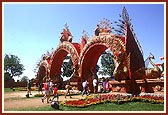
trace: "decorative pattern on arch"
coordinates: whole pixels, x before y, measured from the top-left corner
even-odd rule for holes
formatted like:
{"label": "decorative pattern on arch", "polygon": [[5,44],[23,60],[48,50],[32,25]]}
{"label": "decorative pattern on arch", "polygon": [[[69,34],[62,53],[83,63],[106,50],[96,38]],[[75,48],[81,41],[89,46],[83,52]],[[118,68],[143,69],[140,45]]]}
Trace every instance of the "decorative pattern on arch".
{"label": "decorative pattern on arch", "polygon": [[88,77],[90,76],[86,73],[89,73],[89,69],[94,66],[96,66],[98,60],[100,56],[106,49],[110,48],[110,49],[115,56],[116,56],[120,53],[126,51],[125,39],[127,39],[123,36],[119,36],[111,34],[103,34],[105,35],[95,36],[93,38],[90,42],[85,45],[81,53],[80,58],[80,66],[81,64],[80,71],[80,75],[82,78],[83,79],[89,79],[84,77],[88,76]]}
{"label": "decorative pattern on arch", "polygon": [[43,78],[47,75],[47,67],[46,63],[43,62],[43,64],[42,62],[39,68],[37,76],[38,82],[42,83],[43,82]]}
{"label": "decorative pattern on arch", "polygon": [[51,64],[50,73],[50,77],[52,77],[56,75],[54,74],[60,75],[61,73],[61,68],[64,58],[68,55],[66,54],[70,54],[74,67],[77,63],[78,64],[80,49],[80,45],[77,43],[72,43],[65,41],[64,42],[60,43],[58,47],[53,54],[51,58]]}
{"label": "decorative pattern on arch", "polygon": [[88,43],[86,44],[81,53],[80,57],[80,61],[82,61],[84,57],[84,56],[90,48],[94,46],[95,45],[99,45],[97,44],[101,45],[104,45],[109,48],[110,48],[110,50],[114,53],[112,54],[116,55],[121,52],[126,51],[125,39],[127,39],[123,36],[119,36],[111,34],[106,34],[108,35],[98,36],[94,36],[92,40]]}

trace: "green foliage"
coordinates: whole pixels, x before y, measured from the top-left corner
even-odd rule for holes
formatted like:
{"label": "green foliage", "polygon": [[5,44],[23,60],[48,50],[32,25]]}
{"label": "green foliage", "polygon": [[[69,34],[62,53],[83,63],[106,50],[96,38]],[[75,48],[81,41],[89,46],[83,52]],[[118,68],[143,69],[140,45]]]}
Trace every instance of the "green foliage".
{"label": "green foliage", "polygon": [[23,64],[21,64],[20,60],[17,56],[9,54],[10,55],[6,54],[5,53],[4,62],[4,72],[5,78],[8,73],[8,77],[9,76],[13,78],[15,76],[20,76],[23,72],[25,70]]}
{"label": "green foliage", "polygon": [[4,75],[4,81],[6,82],[10,82],[10,83],[14,82],[14,80],[10,74],[11,73],[5,72]]}
{"label": "green foliage", "polygon": [[27,82],[29,80],[28,76],[24,76],[21,78],[21,82]]}
{"label": "green foliage", "polygon": [[64,62],[63,61],[62,67],[63,69],[62,76],[70,77],[72,75],[73,71],[73,64],[71,58],[67,56],[66,59],[67,60],[69,60]]}
{"label": "green foliage", "polygon": [[17,91],[12,89],[12,88],[4,88],[4,92],[10,92]]}
{"label": "green foliage", "polygon": [[113,70],[114,72],[115,66],[113,61],[113,57],[115,57],[109,52],[104,52],[101,56],[101,62],[102,68],[99,72],[99,74],[104,75],[109,75],[109,76],[113,75]]}

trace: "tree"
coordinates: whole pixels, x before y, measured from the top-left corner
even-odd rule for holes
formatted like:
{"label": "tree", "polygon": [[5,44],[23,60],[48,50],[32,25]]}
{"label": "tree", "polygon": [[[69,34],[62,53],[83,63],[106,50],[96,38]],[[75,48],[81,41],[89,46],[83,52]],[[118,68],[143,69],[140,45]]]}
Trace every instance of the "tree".
{"label": "tree", "polygon": [[113,70],[114,72],[115,66],[113,61],[113,57],[114,57],[110,52],[106,52],[106,50],[101,56],[101,66],[102,64],[101,71],[100,69],[98,73],[102,75],[107,75],[112,76],[113,74]]}
{"label": "tree", "polygon": [[73,71],[73,64],[71,59],[70,56],[67,55],[64,60],[62,66],[63,72],[62,70],[62,74],[63,78],[64,76],[69,77],[72,75]]}
{"label": "tree", "polygon": [[4,72],[4,81],[9,83],[10,82],[14,82],[14,80],[7,71],[5,74]]}
{"label": "tree", "polygon": [[30,79],[26,76],[23,76],[21,79],[21,82],[26,82]]}
{"label": "tree", "polygon": [[21,64],[21,62],[19,58],[17,56],[9,54],[10,55],[6,54],[5,53],[4,62],[4,73],[5,77],[8,76],[10,76],[12,78],[16,76],[20,76],[23,72],[25,70],[23,64]]}

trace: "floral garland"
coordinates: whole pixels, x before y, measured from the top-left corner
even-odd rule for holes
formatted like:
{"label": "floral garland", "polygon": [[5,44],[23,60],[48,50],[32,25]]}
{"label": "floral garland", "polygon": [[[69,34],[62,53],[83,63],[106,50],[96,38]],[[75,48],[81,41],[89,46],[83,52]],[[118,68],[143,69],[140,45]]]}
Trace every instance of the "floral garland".
{"label": "floral garland", "polygon": [[80,107],[84,107],[92,105],[97,104],[108,102],[110,102],[118,104],[122,104],[126,102],[143,102],[158,103],[164,103],[164,98],[163,96],[147,95],[142,95],[136,96],[126,95],[116,94],[118,95],[112,94],[108,94],[104,95],[97,95],[87,96],[86,98],[77,100],[62,101],[61,104],[61,105],[65,106]]}

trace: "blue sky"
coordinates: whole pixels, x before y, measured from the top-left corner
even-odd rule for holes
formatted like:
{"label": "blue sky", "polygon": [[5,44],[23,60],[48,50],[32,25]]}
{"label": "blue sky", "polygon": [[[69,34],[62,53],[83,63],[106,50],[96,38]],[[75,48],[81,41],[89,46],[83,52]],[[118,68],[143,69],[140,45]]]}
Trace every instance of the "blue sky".
{"label": "blue sky", "polygon": [[131,19],[132,19],[131,23],[133,24],[136,35],[142,47],[144,54],[144,60],[146,59],[150,52],[154,54],[155,58],[154,63],[162,63],[162,61],[158,58],[165,55],[164,46],[164,5],[159,3],[155,4],[151,3],[145,4],[140,3],[138,4],[122,4],[118,3],[98,4],[93,3],[85,4],[74,4],[70,3],[66,4],[65,3],[59,4],[39,4],[41,3],[33,4],[10,4],[6,3],[4,6],[4,13],[3,17],[4,21],[3,43],[3,53],[16,55],[20,58],[22,63],[26,69],[21,77],[23,76],[27,76],[30,78],[34,78],[36,74],[32,71],[35,67],[36,63],[40,58],[42,54],[46,53],[47,50],[56,49],[59,41],[60,34],[65,24],[67,23],[71,32],[73,36],[73,42],[79,42],[82,35],[82,31],[85,30],[89,33],[89,37],[93,36],[94,32],[93,32],[96,27],[96,24],[104,18],[106,18],[113,22],[119,19],[119,13],[120,15],[124,6],[125,6],[128,12]]}

